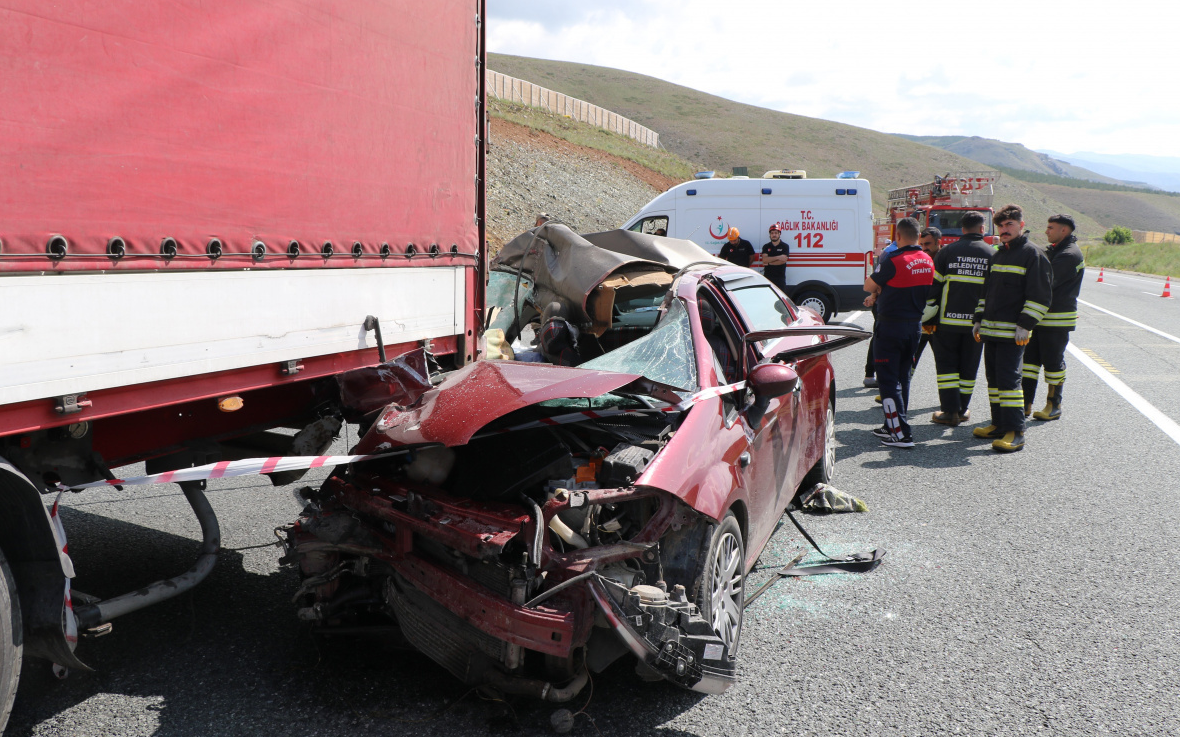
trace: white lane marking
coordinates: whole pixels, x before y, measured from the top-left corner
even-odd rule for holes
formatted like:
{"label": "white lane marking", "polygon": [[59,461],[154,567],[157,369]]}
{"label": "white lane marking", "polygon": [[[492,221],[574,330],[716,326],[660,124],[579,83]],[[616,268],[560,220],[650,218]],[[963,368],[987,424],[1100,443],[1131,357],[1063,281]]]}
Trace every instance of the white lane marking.
{"label": "white lane marking", "polygon": [[864,314],[864,310],[859,310],[861,311],[856,311],[850,314],[845,318],[844,322],[855,322],[858,318]]}
{"label": "white lane marking", "polygon": [[1180,337],[1175,336],[1144,324],[1078,298],[1078,303],[1100,311],[1114,317],[1122,320],[1172,341],[1180,343]]}
{"label": "white lane marking", "polygon": [[1158,281],[1151,279],[1130,276],[1120,273],[1116,273],[1111,274],[1116,278],[1121,279],[1126,279],[1148,283],[1154,284],[1158,284]]}
{"label": "white lane marking", "polygon": [[1150,420],[1174,441],[1180,445],[1180,426],[1148,402],[1140,395],[1076,347],[1073,343],[1068,343],[1067,351],[1077,359],[1130,404]]}
{"label": "white lane marking", "polygon": [[1141,292],[1150,296],[1161,297],[1165,299],[1174,299],[1171,297],[1162,297],[1162,295],[1159,295],[1154,292],[1149,292],[1143,291],[1145,292]]}

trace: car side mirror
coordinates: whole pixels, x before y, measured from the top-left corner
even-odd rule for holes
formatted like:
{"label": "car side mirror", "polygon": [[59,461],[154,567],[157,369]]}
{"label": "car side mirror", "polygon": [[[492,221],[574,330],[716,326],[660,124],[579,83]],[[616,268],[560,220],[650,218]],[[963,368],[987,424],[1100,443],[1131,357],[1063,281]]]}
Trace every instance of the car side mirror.
{"label": "car side mirror", "polygon": [[795,391],[799,382],[799,377],[795,370],[783,364],[777,363],[768,363],[755,366],[749,373],[747,377],[747,384],[759,398],[769,398],[780,397]]}

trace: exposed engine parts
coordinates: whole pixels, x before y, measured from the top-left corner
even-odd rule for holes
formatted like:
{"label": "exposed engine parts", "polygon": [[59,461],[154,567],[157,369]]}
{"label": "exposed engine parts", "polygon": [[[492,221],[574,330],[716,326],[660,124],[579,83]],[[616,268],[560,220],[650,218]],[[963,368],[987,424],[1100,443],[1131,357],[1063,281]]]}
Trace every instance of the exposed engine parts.
{"label": "exposed engine parts", "polygon": [[671,434],[668,417],[640,415],[609,425],[593,423],[482,436],[456,448],[424,447],[397,458],[358,464],[331,476],[311,499],[299,521],[287,529],[287,562],[299,564],[304,580],[294,596],[299,618],[326,632],[342,628],[354,633],[386,626],[392,618],[406,641],[467,683],[558,702],[573,698],[595,672],[631,651],[645,668],[685,687],[712,693],[722,691],[733,681],[733,659],[687,593],[698,585],[680,560],[664,566],[659,540],[672,529],[709,528],[712,523],[666,492],[634,485]]}

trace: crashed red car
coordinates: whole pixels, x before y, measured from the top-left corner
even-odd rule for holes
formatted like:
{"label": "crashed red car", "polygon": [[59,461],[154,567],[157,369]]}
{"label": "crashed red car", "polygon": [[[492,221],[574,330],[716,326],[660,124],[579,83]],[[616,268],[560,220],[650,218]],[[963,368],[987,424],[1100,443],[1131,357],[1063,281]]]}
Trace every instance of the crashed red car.
{"label": "crashed red car", "polygon": [[[588,678],[621,657],[635,655],[641,671],[705,693],[719,693],[733,683],[741,633],[744,580],[801,484],[830,479],[834,463],[834,374],[826,353],[869,336],[858,329],[825,325],[815,313],[795,306],[758,273],[717,261],[687,242],[616,232],[594,244],[559,225],[528,233],[514,260],[499,259],[493,279],[512,280],[505,337],[524,358],[528,321],[539,335],[542,305],[562,301],[579,333],[577,367],[516,360],[481,361],[430,380],[420,356],[408,356],[344,381],[345,400],[370,426],[355,451],[383,456],[334,471],[287,534],[287,561],[300,565],[299,615],[326,633],[391,630],[467,683],[559,702],[575,697]],[[598,265],[575,278],[560,264],[580,263],[579,254]]]}

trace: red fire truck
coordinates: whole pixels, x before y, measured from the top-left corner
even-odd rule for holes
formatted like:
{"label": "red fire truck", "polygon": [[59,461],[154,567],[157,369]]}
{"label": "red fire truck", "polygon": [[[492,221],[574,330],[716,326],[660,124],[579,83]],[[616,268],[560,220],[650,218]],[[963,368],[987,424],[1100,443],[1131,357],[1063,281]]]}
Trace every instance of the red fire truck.
{"label": "red fire truck", "polygon": [[962,235],[961,224],[962,215],[969,211],[978,211],[984,215],[986,224],[985,239],[988,243],[996,243],[992,225],[994,186],[1000,175],[997,171],[952,172],[923,184],[897,188],[889,191],[886,217],[875,219],[874,229],[878,250],[894,239],[894,225],[901,217],[917,218],[920,228],[935,227],[942,231],[942,245],[955,242]]}
{"label": "red fire truck", "polygon": [[110,469],[143,461],[151,473],[261,455],[317,455],[340,429],[337,376],[414,350],[452,368],[477,359],[484,289],[484,0],[309,0],[94,3],[81,0],[0,0],[0,65],[5,69],[0,228],[0,732],[9,716],[23,653],[72,668],[87,668],[74,654],[77,632],[100,632],[110,619],[189,589],[209,573],[218,545],[217,522],[198,482],[181,484],[206,538],[196,567],[178,577],[145,587],[129,575],[129,594],[102,602],[69,592],[75,565],[102,565],[102,560],[71,561],[47,509],[53,489],[112,477]]}

